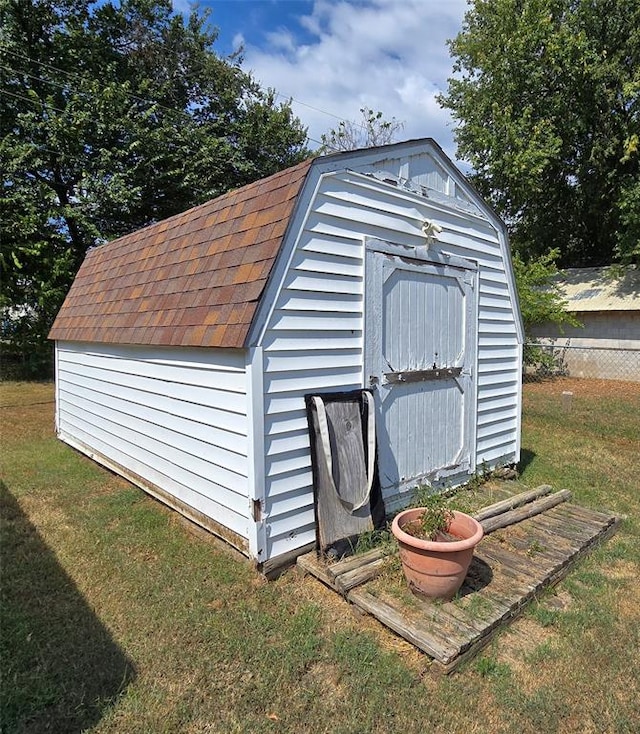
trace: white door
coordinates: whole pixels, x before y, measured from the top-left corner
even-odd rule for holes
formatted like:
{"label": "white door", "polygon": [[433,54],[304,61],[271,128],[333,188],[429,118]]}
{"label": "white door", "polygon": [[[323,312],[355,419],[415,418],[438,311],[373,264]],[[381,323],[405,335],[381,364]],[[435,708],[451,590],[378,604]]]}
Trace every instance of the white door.
{"label": "white door", "polygon": [[379,475],[384,498],[392,505],[400,493],[421,483],[438,481],[450,476],[474,471],[473,452],[475,401],[474,377],[476,349],[475,265],[458,259],[435,262],[422,253],[410,257],[392,254],[398,249],[388,245],[368,243],[367,256],[365,384],[373,388],[376,398],[378,425]]}

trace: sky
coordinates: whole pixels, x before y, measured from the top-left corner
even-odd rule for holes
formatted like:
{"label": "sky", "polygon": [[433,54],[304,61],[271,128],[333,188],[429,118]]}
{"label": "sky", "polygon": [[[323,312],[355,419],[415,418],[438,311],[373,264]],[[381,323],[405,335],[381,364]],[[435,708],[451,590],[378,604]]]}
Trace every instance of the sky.
{"label": "sky", "polygon": [[[446,91],[453,64],[445,41],[459,33],[467,0],[200,0],[199,8],[211,10],[211,23],[220,30],[214,49],[221,55],[228,55],[242,46],[244,50],[242,68],[250,72],[265,87],[274,88],[286,101],[291,97],[293,111],[308,128],[310,147],[315,148],[320,138],[343,119],[361,121],[360,108],[367,107],[404,123],[395,139],[402,140],[420,137],[433,137],[454,160],[453,124],[448,113],[440,108],[436,100],[437,93]],[[186,12],[189,6],[188,0],[174,0],[175,9]]]}

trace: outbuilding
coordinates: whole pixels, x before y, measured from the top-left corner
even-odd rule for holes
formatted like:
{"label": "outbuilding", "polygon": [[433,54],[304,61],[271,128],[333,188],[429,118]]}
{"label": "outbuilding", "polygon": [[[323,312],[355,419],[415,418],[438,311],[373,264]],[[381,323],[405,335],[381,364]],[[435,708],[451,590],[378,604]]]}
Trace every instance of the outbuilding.
{"label": "outbuilding", "polygon": [[563,324],[559,326],[550,322],[533,325],[529,334],[552,355],[559,371],[572,377],[635,381],[640,383],[640,271],[636,265],[607,267],[571,268],[561,270],[554,284],[558,293],[565,303],[565,310],[578,320],[577,326]]}
{"label": "outbuilding", "polygon": [[55,341],[56,383],[56,430],[60,438],[235,545],[267,572],[308,550],[315,540],[312,476],[305,394],[369,388],[375,399],[380,486],[388,512],[408,503],[412,488],[421,483],[459,485],[479,470],[519,461],[523,335],[505,227],[433,140],[422,139],[382,147],[318,157],[89,251],[49,334]]}

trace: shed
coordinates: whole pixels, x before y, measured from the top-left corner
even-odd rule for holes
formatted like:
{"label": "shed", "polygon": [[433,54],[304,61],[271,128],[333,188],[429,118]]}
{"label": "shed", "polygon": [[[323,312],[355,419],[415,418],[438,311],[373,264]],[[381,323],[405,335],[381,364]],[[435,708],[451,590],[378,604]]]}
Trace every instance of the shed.
{"label": "shed", "polygon": [[125,477],[242,550],[266,572],[310,549],[315,540],[311,462],[304,396],[310,393],[373,388],[376,408],[379,476],[387,512],[408,503],[411,489],[422,482],[460,484],[481,468],[513,463],[519,460],[522,350],[523,336],[505,227],[432,139],[419,140],[316,158],[89,251],[52,328],[56,367],[56,431],[62,440]]}
{"label": "shed", "polygon": [[579,320],[580,326],[557,325],[549,323],[537,324],[531,328],[531,335],[539,343],[549,345],[562,368],[570,376],[640,381],[640,271],[634,264],[626,267],[613,267],[568,268],[560,272],[555,284],[566,304],[565,308]]}

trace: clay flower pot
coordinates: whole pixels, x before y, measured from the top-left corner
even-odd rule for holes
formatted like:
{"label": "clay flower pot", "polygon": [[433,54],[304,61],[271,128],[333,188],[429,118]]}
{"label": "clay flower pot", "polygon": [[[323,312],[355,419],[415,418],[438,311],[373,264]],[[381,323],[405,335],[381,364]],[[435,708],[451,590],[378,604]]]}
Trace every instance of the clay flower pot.
{"label": "clay flower pot", "polygon": [[417,538],[402,529],[417,519],[424,513],[424,508],[412,508],[399,513],[394,519],[392,525],[392,532],[399,544],[401,561],[407,582],[412,590],[431,598],[451,599],[462,585],[470,565],[475,547],[483,536],[483,529],[480,523],[467,514],[453,510],[454,517],[449,526],[449,533],[462,539],[453,541],[425,540]]}

